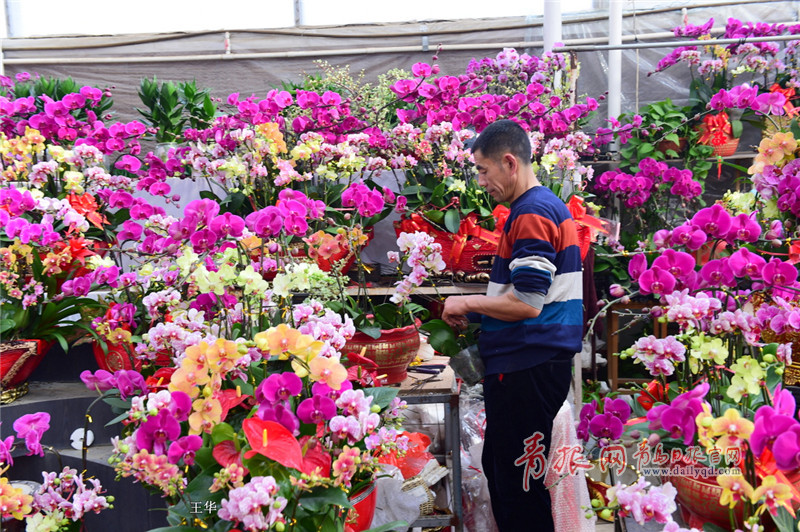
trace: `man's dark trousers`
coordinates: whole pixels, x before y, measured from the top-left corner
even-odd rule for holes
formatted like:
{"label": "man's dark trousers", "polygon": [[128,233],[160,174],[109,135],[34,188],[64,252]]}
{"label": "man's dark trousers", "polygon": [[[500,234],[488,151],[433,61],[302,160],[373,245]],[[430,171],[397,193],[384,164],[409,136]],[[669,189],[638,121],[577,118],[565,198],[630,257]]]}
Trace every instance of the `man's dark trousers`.
{"label": "man's dark trousers", "polygon": [[487,477],[494,517],[500,532],[549,531],[554,530],[550,494],[544,487],[545,469],[537,480],[528,475],[528,491],[523,491],[526,469],[525,465],[514,465],[516,460],[525,456],[526,450],[525,440],[530,438],[538,431],[543,435],[537,443],[544,445],[543,456],[546,461],[549,451],[553,421],[567,396],[571,380],[572,368],[572,354],[566,354],[526,370],[496,375],[487,375],[484,380],[484,395],[487,421],[482,459],[483,468]]}

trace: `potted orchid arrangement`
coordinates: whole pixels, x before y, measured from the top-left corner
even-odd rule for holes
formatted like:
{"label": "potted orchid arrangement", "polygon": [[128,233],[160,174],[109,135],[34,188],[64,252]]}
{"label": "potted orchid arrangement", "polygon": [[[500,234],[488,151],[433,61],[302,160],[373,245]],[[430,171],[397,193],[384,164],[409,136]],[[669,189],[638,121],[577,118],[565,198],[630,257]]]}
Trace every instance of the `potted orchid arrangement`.
{"label": "potted orchid arrangement", "polygon": [[[797,311],[797,251],[792,243],[798,229],[792,193],[799,145],[791,133],[783,131],[764,140],[750,169],[754,190],[746,193],[729,192],[721,201],[700,210],[680,226],[657,231],[648,247],[632,257],[628,271],[640,293],[656,298],[648,314],[672,325],[667,338],[643,337],[619,355],[642,364],[655,380],[641,388],[626,429],[637,447],[633,455],[639,469],[660,475],[677,489],[676,497],[687,524],[721,529],[762,526],[770,518],[781,531],[795,527],[791,502],[798,469],[796,435],[800,429],[794,397],[783,387],[797,383],[794,315]],[[628,497],[618,498],[615,508],[627,513],[639,506]],[[702,484],[704,496],[689,495]],[[615,295],[624,299],[632,296],[620,290]],[[711,100],[727,97],[724,90]],[[750,105],[758,98],[753,92]]]}
{"label": "potted orchid arrangement", "polygon": [[[740,43],[724,46],[716,44],[713,30],[714,18],[699,26],[687,23],[674,29],[675,37],[697,39],[697,45],[678,47],[660,60],[655,70],[650,75],[682,63],[688,66],[692,77],[689,95],[693,115],[706,115],[708,105],[713,95],[722,90],[729,90],[738,85],[746,84],[756,88],[761,95],[785,91],[784,97],[790,97],[787,89],[796,86],[794,63],[796,55],[797,41],[790,41],[782,48],[780,42],[746,42],[747,37],[767,37],[797,34],[797,26],[740,21],[729,17],[719,39],[742,39]],[[737,139],[741,136],[742,120],[759,122],[749,110],[733,107],[726,109],[720,109],[718,114],[705,116],[701,123],[705,128],[705,143],[714,146],[721,146],[724,139]]]}
{"label": "potted orchid arrangement", "polygon": [[[341,529],[349,519],[355,520],[348,497],[368,485],[377,470],[380,455],[403,449],[407,442],[396,430],[402,403],[395,398],[396,389],[354,389],[349,374],[330,345],[283,323],[258,333],[249,339],[202,341],[186,348],[168,377],[158,385],[125,396],[130,406],[123,414],[127,424],[116,443],[112,461],[121,476],[130,477],[164,496],[168,507],[168,531],[199,527],[227,531],[234,525],[244,530],[298,530]],[[81,375],[86,385],[108,396],[118,395],[112,374],[101,371]],[[302,327],[320,327],[314,306],[300,306],[294,311]]]}

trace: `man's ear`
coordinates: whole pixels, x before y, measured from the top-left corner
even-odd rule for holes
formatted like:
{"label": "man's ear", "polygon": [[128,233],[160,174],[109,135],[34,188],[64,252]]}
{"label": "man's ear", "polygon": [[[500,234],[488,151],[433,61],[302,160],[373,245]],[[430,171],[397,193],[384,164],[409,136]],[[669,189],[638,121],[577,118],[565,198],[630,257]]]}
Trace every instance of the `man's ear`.
{"label": "man's ear", "polygon": [[519,164],[516,158],[513,154],[509,153],[504,153],[502,161],[504,165],[508,165],[510,172],[513,173],[518,169]]}

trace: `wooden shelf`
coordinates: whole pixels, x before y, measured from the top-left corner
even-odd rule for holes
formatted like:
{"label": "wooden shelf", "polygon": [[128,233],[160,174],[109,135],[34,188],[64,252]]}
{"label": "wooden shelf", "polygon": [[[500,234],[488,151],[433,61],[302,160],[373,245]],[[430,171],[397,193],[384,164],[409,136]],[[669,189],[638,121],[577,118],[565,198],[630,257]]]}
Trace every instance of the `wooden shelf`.
{"label": "wooden shelf", "polygon": [[[465,283],[465,284],[426,286],[421,287],[415,290],[413,294],[430,295],[453,295],[486,294],[487,284],[477,283]],[[366,295],[373,296],[380,296],[393,295],[396,291],[394,286],[376,286],[366,288]],[[357,295],[361,287],[357,286],[349,286],[346,288],[348,295]]]}

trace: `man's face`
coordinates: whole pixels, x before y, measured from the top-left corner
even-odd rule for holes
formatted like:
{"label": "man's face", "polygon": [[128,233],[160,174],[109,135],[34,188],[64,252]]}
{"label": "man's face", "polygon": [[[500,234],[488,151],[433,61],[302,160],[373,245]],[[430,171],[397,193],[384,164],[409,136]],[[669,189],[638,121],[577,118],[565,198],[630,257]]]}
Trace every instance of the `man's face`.
{"label": "man's face", "polygon": [[516,179],[512,171],[512,166],[507,159],[509,157],[514,157],[510,154],[505,154],[499,159],[486,158],[481,151],[477,150],[473,155],[475,162],[475,167],[478,172],[478,184],[499,203],[510,201],[513,197]]}

